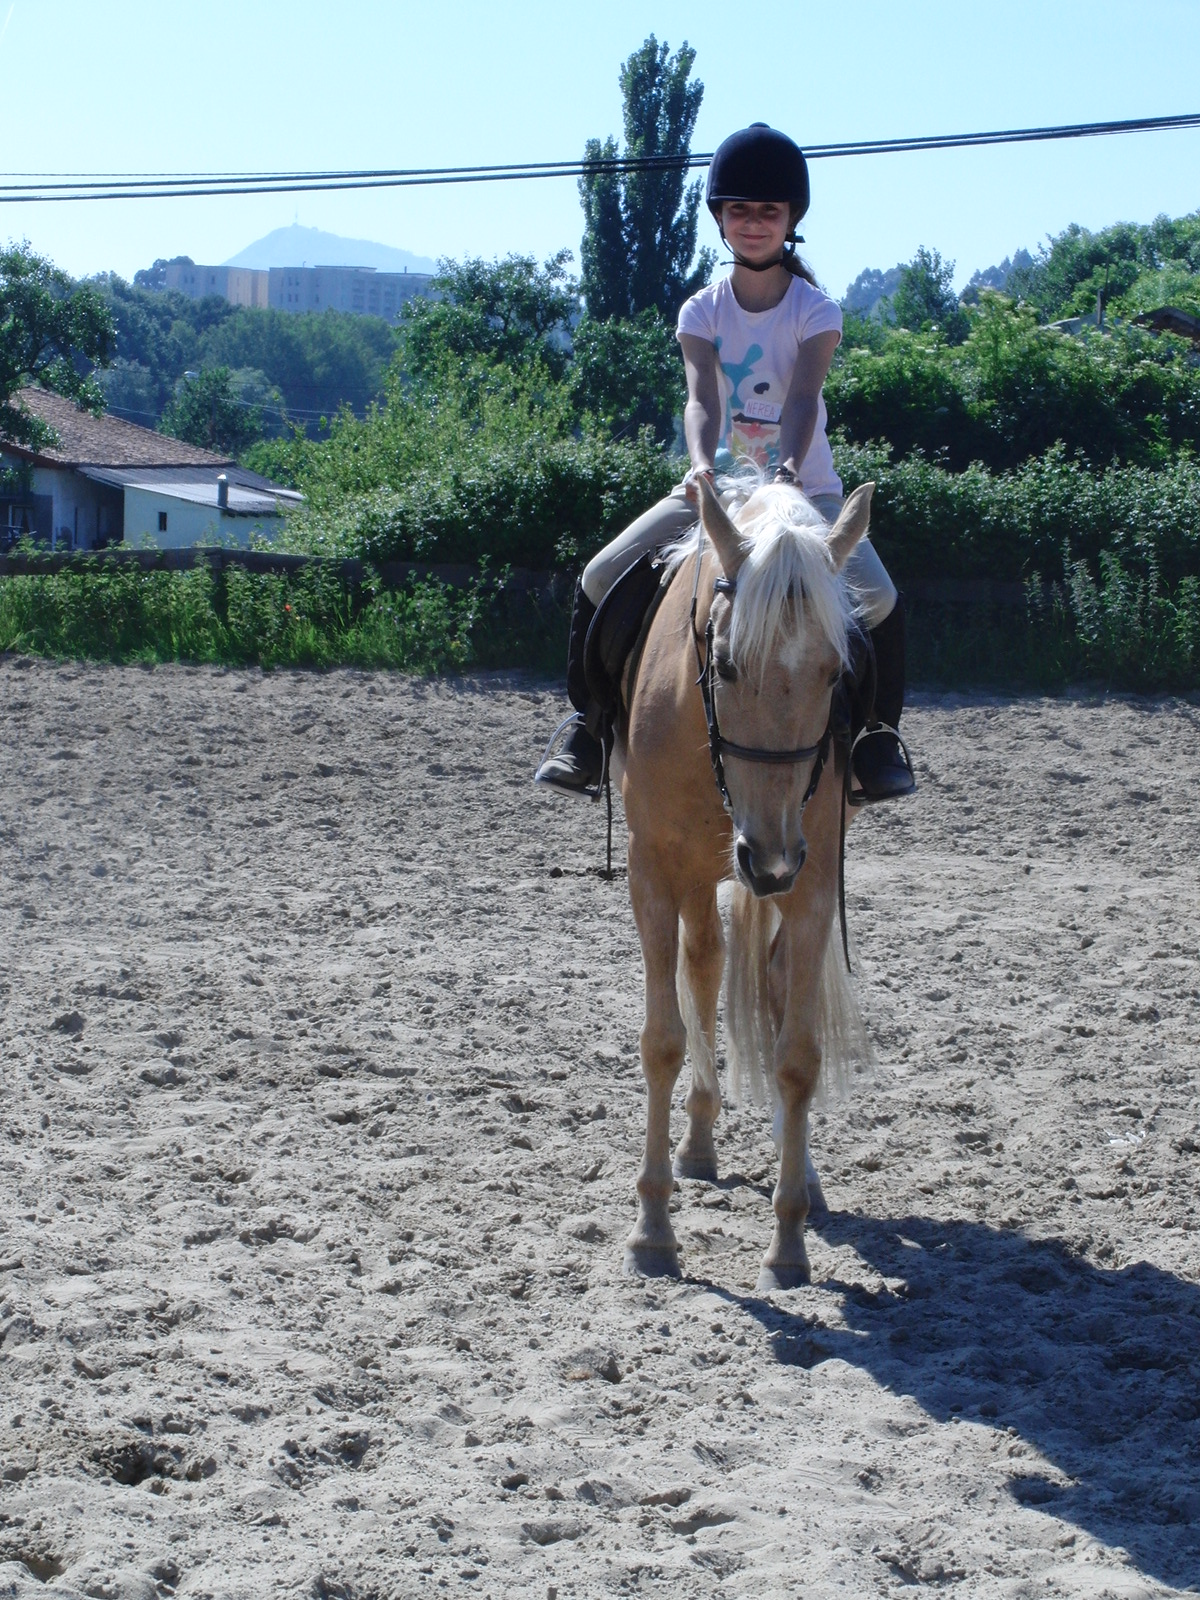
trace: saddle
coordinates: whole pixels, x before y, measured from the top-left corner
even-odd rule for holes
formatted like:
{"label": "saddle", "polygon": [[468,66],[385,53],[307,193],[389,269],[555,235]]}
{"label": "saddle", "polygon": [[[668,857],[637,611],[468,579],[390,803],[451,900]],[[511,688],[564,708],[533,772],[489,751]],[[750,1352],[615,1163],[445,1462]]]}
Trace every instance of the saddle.
{"label": "saddle", "polygon": [[636,674],[638,662],[653,619],[670,585],[673,573],[656,553],[650,552],[637,559],[620,577],[602,601],[588,629],[584,653],[584,668],[590,702],[587,724],[598,737],[602,731],[607,741],[623,710],[622,687],[628,666],[630,686]]}
{"label": "saddle", "polygon": [[[640,655],[651,624],[676,572],[656,552],[646,553],[625,570],[602,601],[588,629],[584,653],[584,670],[590,702],[588,724],[598,736],[602,726],[613,727],[623,708],[623,686],[628,675],[630,694]],[[832,717],[836,736],[849,748],[862,731],[875,723],[875,662],[870,640],[865,632],[854,635],[850,663],[835,692]]]}

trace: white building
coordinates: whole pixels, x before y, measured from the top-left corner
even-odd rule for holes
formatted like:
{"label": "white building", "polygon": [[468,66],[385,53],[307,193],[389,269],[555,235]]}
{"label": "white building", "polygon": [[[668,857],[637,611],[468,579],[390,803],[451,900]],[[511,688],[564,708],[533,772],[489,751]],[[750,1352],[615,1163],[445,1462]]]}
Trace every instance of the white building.
{"label": "white building", "polygon": [[394,323],[405,301],[430,294],[431,274],[377,271],[371,267],[325,266],[254,269],[175,262],[164,267],[163,287],[197,299],[216,294],[234,305],[269,307],[295,313],[334,310],[379,317]]}
{"label": "white building", "polygon": [[185,263],[171,263],[165,267],[164,285],[167,290],[175,290],[195,300],[215,295],[234,305],[254,307],[268,306],[269,276],[268,271],[224,266],[208,266]]}
{"label": "white building", "polygon": [[16,403],[55,428],[57,444],[38,451],[0,440],[0,471],[8,470],[8,484],[0,479],[0,546],[28,535],[56,549],[91,550],[122,543],[138,547],[175,548],[200,544],[247,545],[253,533],[271,535],[288,509],[301,504],[303,497],[237,465],[235,461],[117,418],[81,410],[72,401],[38,388],[20,390]]}

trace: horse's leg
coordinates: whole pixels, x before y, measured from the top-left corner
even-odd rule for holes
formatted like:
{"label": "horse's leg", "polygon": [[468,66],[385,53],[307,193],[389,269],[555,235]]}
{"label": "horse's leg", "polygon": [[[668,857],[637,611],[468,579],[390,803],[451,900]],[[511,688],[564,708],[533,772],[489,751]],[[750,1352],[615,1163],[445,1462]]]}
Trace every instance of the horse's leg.
{"label": "horse's leg", "polygon": [[782,1118],[779,1174],[773,1198],[775,1225],[758,1281],[759,1292],[791,1288],[810,1281],[811,1272],[803,1235],[810,1208],[807,1149],[809,1107],[818,1082],[821,1063],[821,1044],[818,1032],[819,983],[824,941],[815,936],[813,919],[805,917],[798,925],[781,927],[771,956],[770,991],[778,1028],[775,1058],[775,1074]]}
{"label": "horse's leg", "polygon": [[674,1187],[669,1140],[670,1108],[674,1087],[685,1054],[686,1034],[676,995],[679,907],[640,867],[630,850],[630,892],[642,948],[645,977],[645,1020],[640,1039],[642,1065],[647,1087],[647,1129],[643,1161],[637,1180],[638,1216],[626,1245],[625,1264],[628,1269],[651,1275],[679,1275],[678,1246],[670,1223],[669,1206]]}
{"label": "horse's leg", "polygon": [[[777,1039],[782,1037],[787,998],[787,980],[786,961],[781,950],[786,933],[782,923],[775,935],[771,948],[771,958],[768,970],[768,994],[772,1015],[774,1033]],[[808,1142],[808,1123],[806,1114],[804,1122],[803,1155],[805,1173],[809,1197],[809,1215],[826,1213],[827,1207],[818,1172],[811,1155]]]}
{"label": "horse's leg", "polygon": [[724,962],[724,937],[714,889],[706,888],[697,891],[683,903],[683,973],[693,1001],[700,1037],[692,1040],[692,1080],[685,1104],[689,1126],[675,1152],[674,1173],[678,1177],[715,1182],[719,1174],[712,1130],[722,1104],[716,1070],[715,1046],[717,1009]]}

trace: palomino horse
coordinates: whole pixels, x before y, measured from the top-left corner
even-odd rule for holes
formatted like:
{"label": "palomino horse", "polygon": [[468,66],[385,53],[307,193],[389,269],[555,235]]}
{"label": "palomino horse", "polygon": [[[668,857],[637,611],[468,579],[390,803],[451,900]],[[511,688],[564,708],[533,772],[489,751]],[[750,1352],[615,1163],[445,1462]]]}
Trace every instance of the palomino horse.
{"label": "palomino horse", "polygon": [[846,665],[855,611],[841,569],[867,528],[873,484],[855,490],[831,529],[796,488],[760,486],[731,520],[701,478],[701,521],[708,543],[696,551],[696,588],[680,573],[657,612],[642,653],[623,743],[623,793],[629,832],[629,885],[645,968],[645,1021],[639,1045],[648,1092],[646,1144],[637,1184],[639,1214],[626,1248],[626,1266],[647,1274],[679,1274],[678,1249],[668,1211],[674,1183],[668,1130],[672,1093],[687,1048],[693,1058],[686,1131],[675,1153],[674,1175],[714,1181],[718,1175],[712,1129],[722,1104],[716,1071],[715,1030],[725,948],[716,885],[734,876],[727,1025],[734,1088],[757,1099],[768,1089],[775,1103],[781,1162],[773,1199],[775,1226],[759,1280],[759,1290],[791,1287],[810,1278],[803,1232],[810,1205],[807,1141],[808,1111],[826,1056],[852,1045],[862,1029],[832,933],[837,890],[844,790],[844,752],[831,738],[832,693]]}

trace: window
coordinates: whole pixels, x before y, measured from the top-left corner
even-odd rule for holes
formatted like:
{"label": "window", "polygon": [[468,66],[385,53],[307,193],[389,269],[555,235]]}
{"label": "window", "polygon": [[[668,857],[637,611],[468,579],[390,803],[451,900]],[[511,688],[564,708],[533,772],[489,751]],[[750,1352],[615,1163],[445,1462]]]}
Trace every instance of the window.
{"label": "window", "polygon": [[166,511],[158,511],[158,532],[166,532],[168,523],[168,515]]}

